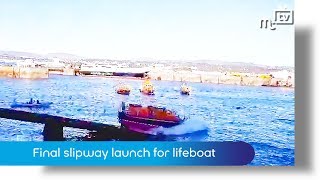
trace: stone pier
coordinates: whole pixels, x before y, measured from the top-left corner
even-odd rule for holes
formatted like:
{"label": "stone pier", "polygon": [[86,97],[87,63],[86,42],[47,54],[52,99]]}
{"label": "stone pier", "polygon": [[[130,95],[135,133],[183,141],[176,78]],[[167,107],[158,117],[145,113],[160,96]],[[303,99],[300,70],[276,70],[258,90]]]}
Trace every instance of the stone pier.
{"label": "stone pier", "polygon": [[203,83],[222,84],[235,85],[250,86],[263,86],[294,87],[294,79],[290,78],[286,79],[275,78],[269,77],[263,77],[258,74],[246,75],[238,75],[226,74],[215,72],[203,72],[179,71],[165,70],[160,71],[150,71],[149,74],[150,78],[156,80],[174,81],[189,82],[196,82]]}

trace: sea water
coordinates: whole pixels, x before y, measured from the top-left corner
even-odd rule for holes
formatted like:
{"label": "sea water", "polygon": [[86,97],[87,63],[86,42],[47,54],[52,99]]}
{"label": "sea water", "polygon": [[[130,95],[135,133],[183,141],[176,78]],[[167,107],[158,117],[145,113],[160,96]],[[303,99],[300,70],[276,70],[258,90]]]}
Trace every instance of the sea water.
{"label": "sea water", "polygon": [[[20,108],[20,110],[42,113],[118,125],[117,112],[122,101],[140,104],[162,106],[175,111],[182,117],[186,117],[187,121],[182,125],[171,128],[158,129],[166,136],[161,141],[245,141],[254,147],[256,156],[250,165],[294,165],[294,159],[294,89],[263,87],[253,87],[230,85],[219,85],[204,83],[188,83],[192,88],[191,95],[180,95],[179,88],[182,82],[154,81],[155,89],[155,96],[149,96],[143,95],[138,91],[143,81],[93,77],[69,76],[50,75],[49,79],[35,80],[4,78],[0,78],[0,108],[10,108],[10,104],[15,100],[19,102],[26,102],[31,98],[42,101],[53,102],[52,106],[47,109],[28,109]],[[42,141],[42,134],[43,125],[11,120],[0,119],[0,141]],[[64,133],[68,140],[72,141],[85,134],[84,130],[64,128]],[[115,87],[121,82],[130,85],[133,89],[129,96],[115,94]]]}

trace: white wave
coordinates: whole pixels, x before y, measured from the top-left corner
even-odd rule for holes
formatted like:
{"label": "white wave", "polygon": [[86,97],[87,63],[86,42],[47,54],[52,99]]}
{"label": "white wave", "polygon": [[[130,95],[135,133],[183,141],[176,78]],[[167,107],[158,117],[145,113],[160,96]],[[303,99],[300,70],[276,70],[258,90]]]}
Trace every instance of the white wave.
{"label": "white wave", "polygon": [[196,132],[208,130],[208,125],[205,121],[193,120],[186,120],[183,124],[175,126],[170,128],[166,128],[160,127],[156,129],[155,128],[155,133],[157,134],[172,135],[182,135],[194,133]]}

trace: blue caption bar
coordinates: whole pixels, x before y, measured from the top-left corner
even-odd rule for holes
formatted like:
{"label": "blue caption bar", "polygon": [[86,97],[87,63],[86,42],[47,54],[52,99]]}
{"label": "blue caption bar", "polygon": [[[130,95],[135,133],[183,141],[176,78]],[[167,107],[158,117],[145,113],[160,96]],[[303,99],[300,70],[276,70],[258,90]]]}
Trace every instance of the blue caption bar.
{"label": "blue caption bar", "polygon": [[171,166],[175,165],[192,166],[212,166],[245,165],[251,162],[255,155],[253,147],[247,143],[243,142],[127,142],[120,141],[116,142],[0,142],[0,165],[39,165],[56,166],[61,165],[84,166],[92,165],[101,166]]}

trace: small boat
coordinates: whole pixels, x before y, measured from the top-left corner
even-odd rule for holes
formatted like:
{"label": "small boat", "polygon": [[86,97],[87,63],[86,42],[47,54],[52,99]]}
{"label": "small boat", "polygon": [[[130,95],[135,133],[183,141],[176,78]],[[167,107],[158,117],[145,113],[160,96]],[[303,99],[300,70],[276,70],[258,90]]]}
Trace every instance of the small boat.
{"label": "small boat", "polygon": [[145,107],[140,105],[134,104],[130,104],[126,105],[123,101],[122,105],[118,113],[118,118],[121,125],[123,127],[136,132],[147,134],[153,134],[154,132],[153,130],[159,127],[169,128],[175,126],[182,124],[186,120],[181,118],[172,111],[168,110],[165,108],[150,106]]}
{"label": "small boat", "polygon": [[116,93],[117,92],[119,94],[125,95],[129,95],[130,94],[130,90],[121,89],[117,89]]}
{"label": "small boat", "polygon": [[149,79],[147,79],[143,84],[140,90],[141,93],[148,95],[154,95],[154,87],[152,83],[151,83]]}
{"label": "small boat", "polygon": [[24,108],[22,107],[31,108],[49,108],[51,104],[54,104],[51,102],[46,102],[36,103],[32,103],[26,102],[28,103],[21,103],[15,102],[11,104],[11,108],[17,108],[21,107]]}
{"label": "small boat", "polygon": [[127,85],[120,85],[116,90],[117,93],[120,94],[125,95],[129,95],[131,90],[131,88]]}
{"label": "small boat", "polygon": [[180,93],[184,95],[190,95],[191,89],[192,88],[188,86],[184,83],[185,84],[182,84],[180,89]]}

